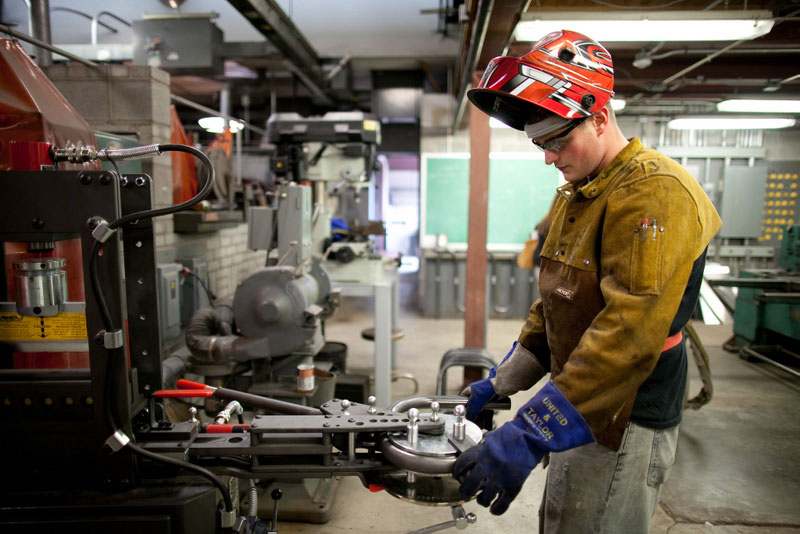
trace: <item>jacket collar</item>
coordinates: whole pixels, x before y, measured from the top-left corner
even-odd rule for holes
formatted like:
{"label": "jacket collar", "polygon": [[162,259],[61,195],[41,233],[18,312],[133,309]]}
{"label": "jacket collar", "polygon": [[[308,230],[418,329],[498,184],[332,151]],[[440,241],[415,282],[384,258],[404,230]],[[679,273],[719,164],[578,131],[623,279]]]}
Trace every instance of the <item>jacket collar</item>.
{"label": "jacket collar", "polygon": [[633,159],[643,146],[641,141],[635,137],[630,139],[628,144],[594,179],[590,180],[585,179],[575,183],[568,183],[558,188],[557,193],[570,199],[580,192],[585,198],[593,198],[601,194],[611,181],[612,178]]}

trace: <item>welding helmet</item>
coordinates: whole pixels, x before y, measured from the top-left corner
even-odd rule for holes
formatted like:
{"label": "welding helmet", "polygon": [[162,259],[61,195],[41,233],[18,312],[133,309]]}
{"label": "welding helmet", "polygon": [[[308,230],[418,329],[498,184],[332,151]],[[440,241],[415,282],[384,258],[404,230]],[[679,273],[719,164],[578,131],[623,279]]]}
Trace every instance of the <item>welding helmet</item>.
{"label": "welding helmet", "polygon": [[468,92],[468,97],[473,104],[487,114],[518,130],[525,130],[525,125],[541,123],[537,135],[545,135],[548,131],[555,131],[575,119],[589,116],[604,107],[613,95],[613,66],[611,56],[607,49],[587,36],[571,31],[563,30],[547,34],[537,42],[529,53],[521,57],[505,56],[496,57],[488,65],[477,87]]}

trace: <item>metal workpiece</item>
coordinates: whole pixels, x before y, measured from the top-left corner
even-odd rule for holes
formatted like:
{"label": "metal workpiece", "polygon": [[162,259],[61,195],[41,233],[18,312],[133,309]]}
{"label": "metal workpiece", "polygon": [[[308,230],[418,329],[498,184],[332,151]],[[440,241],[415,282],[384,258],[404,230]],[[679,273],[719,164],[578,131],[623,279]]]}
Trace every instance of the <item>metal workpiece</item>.
{"label": "metal workpiece", "polygon": [[377,413],[377,409],[375,406],[377,400],[375,396],[370,395],[367,400],[369,407],[367,411],[367,413],[371,414],[375,414]]}
{"label": "metal workpiece", "polygon": [[456,443],[451,438],[457,417],[451,414],[440,414],[440,419],[445,425],[444,434],[432,434],[421,432],[417,435],[416,442],[409,440],[406,432],[398,432],[390,433],[382,437],[380,441],[381,450],[389,462],[399,468],[423,474],[449,474],[457,456],[460,452],[478,443],[482,437],[482,431],[477,425],[469,421],[464,421],[464,438]]}
{"label": "metal workpiece", "polygon": [[389,494],[401,500],[419,505],[440,507],[459,505],[464,502],[459,493],[460,483],[450,476],[441,476],[417,474],[410,478],[405,471],[394,471],[381,474],[378,479],[379,482]]}
{"label": "metal workpiece", "polygon": [[[396,412],[406,412],[409,408],[414,407],[426,410],[430,408],[432,402],[438,402],[442,411],[452,411],[458,405],[464,405],[468,401],[467,397],[458,396],[438,395],[427,396],[425,395],[418,395],[400,399],[389,405],[388,410]],[[511,401],[507,398],[502,398],[487,404],[486,409],[497,410],[508,410],[511,406]]]}

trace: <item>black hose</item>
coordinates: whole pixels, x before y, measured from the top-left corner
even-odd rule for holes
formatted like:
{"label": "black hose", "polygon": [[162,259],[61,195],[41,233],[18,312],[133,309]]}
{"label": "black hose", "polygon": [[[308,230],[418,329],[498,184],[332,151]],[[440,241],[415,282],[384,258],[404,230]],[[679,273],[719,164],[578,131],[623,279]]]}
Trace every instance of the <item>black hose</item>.
{"label": "black hose", "polygon": [[[209,159],[201,151],[189,146],[173,144],[158,145],[159,152],[177,151],[189,153],[200,159],[207,171],[208,178],[202,189],[192,199],[179,204],[163,208],[138,212],[121,217],[108,225],[110,229],[115,229],[130,221],[150,218],[173,213],[189,208],[204,199],[212,189],[215,178],[215,172]],[[148,451],[130,441],[126,445],[135,453],[151,460],[179,467],[196,473],[206,478],[220,490],[225,504],[226,511],[231,512],[235,511],[229,491],[219,477],[207,469],[187,462]],[[91,288],[102,318],[105,330],[110,333],[115,330],[112,318],[102,291],[100,284],[97,262],[102,250],[102,243],[95,241],[90,256],[90,276]],[[103,394],[103,402],[107,418],[112,434],[119,431],[111,406],[111,382],[114,376],[113,370],[117,361],[124,357],[124,352],[118,349],[109,349],[106,365],[106,377]]]}

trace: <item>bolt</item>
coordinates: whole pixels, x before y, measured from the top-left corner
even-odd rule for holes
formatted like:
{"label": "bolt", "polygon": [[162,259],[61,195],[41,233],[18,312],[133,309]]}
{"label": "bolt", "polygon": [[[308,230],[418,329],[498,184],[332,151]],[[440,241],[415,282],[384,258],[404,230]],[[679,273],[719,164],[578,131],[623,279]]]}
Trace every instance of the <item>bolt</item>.
{"label": "bolt", "polygon": [[409,423],[407,426],[407,440],[411,446],[416,446],[418,440],[419,426],[418,428],[419,410],[416,408],[409,408],[407,416],[408,414]]}
{"label": "bolt", "polygon": [[432,412],[431,421],[433,422],[437,422],[440,420],[439,409],[440,411],[440,406],[439,402],[435,401],[432,401],[430,407]]}
{"label": "bolt", "polygon": [[90,231],[94,231],[97,227],[98,225],[98,221],[93,218],[87,221],[86,226]]}
{"label": "bolt", "polygon": [[456,416],[456,421],[453,426],[453,438],[458,441],[464,441],[466,432],[465,413],[465,409],[463,405],[457,405],[454,409],[454,413]]}
{"label": "bolt", "polygon": [[127,176],[122,176],[120,179],[120,185],[121,187],[125,187],[129,184],[129,180]]}
{"label": "bolt", "polygon": [[43,220],[39,218],[34,218],[32,221],[32,225],[34,229],[39,229],[43,228],[44,224]]}
{"label": "bolt", "polygon": [[343,399],[340,404],[342,410],[344,415],[349,415],[348,409],[350,408],[351,404],[350,400],[344,399]]}
{"label": "bolt", "polygon": [[104,337],[103,332],[100,332],[95,335],[95,341],[97,345],[103,346],[104,344]]}
{"label": "bolt", "polygon": [[135,179],[135,183],[138,187],[142,187],[146,186],[147,182],[145,178],[141,176],[140,176]]}
{"label": "bolt", "polygon": [[79,180],[82,185],[87,185],[91,184],[92,180],[92,179],[91,175],[85,172],[81,172],[78,176]]}
{"label": "bolt", "polygon": [[107,185],[112,182],[112,177],[110,173],[106,172],[102,172],[99,177],[99,181],[101,185]]}
{"label": "bolt", "polygon": [[369,406],[368,410],[367,410],[369,414],[374,414],[378,411],[375,407],[377,400],[375,396],[369,396],[367,400]]}

